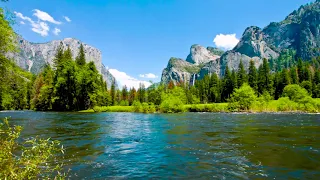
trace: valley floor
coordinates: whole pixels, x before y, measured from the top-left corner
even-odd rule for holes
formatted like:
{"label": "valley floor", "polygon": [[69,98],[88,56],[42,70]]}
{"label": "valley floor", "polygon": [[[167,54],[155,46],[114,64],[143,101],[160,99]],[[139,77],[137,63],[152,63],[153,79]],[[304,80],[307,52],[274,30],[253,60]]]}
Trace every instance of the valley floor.
{"label": "valley floor", "polygon": [[[320,113],[320,99],[314,99],[317,105],[310,105],[309,103],[301,104],[296,103],[291,101],[286,102],[281,100],[274,100],[267,102],[258,102],[254,103],[250,109],[244,110],[239,110],[235,109],[231,110],[230,109],[229,103],[222,103],[200,104],[192,104],[184,105],[181,112],[237,112],[258,113],[262,112],[269,113],[281,112],[304,113]],[[133,112],[150,113],[161,112],[161,109],[157,106],[150,108],[150,106],[144,107],[138,110],[133,106],[105,106],[99,107],[97,106],[92,109],[84,110],[79,112],[89,113],[98,112]]]}

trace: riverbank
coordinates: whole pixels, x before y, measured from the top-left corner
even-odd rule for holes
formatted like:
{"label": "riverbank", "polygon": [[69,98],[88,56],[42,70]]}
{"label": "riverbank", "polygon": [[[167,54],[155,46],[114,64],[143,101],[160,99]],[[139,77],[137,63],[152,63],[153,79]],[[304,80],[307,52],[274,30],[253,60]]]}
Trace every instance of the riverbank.
{"label": "riverbank", "polygon": [[[314,103],[308,103],[310,102],[302,103],[298,103],[288,100],[282,99],[280,100],[272,100],[268,102],[263,101],[263,102],[256,101],[250,109],[245,110],[241,110],[235,109],[228,103],[223,103],[201,104],[193,104],[183,105],[181,112],[234,112],[257,113],[276,113],[280,112],[293,113],[320,113],[320,99],[315,99]],[[79,112],[89,113],[98,112],[134,112],[149,113],[162,112],[159,106],[150,105],[148,106],[137,107],[133,106],[105,106],[99,107],[97,106],[92,109],[84,110]]]}

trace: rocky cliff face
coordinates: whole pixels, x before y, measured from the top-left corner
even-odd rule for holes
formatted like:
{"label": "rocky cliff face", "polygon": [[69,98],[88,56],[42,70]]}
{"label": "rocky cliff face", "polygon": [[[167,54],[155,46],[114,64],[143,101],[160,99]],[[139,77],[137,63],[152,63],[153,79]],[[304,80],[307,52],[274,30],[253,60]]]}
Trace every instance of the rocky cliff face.
{"label": "rocky cliff face", "polygon": [[161,80],[161,82],[166,83],[170,83],[168,82],[173,81],[175,83],[185,82],[192,83],[194,82],[195,76],[205,64],[217,60],[221,57],[217,54],[222,52],[222,51],[216,48],[210,48],[212,47],[205,48],[199,45],[193,45],[190,49],[190,54],[188,55],[186,60],[178,58],[171,58],[168,63],[167,67],[163,70]]}
{"label": "rocky cliff face", "polygon": [[[22,68],[35,74],[40,73],[43,67],[47,64],[53,67],[53,60],[56,52],[61,41],[65,50],[66,50],[69,45],[74,59],[78,55],[79,49],[82,42],[76,39],[71,38],[67,38],[60,41],[57,40],[45,43],[31,43],[19,36],[18,37],[18,46],[20,50],[18,53],[8,54],[8,57],[13,59],[16,63],[18,65]],[[102,63],[102,58],[100,50],[83,43],[87,62],[94,62],[97,69],[102,75],[106,81],[109,87],[113,80],[115,79],[105,67]]]}
{"label": "rocky cliff face", "polygon": [[190,49],[190,53],[187,58],[186,61],[193,64],[198,65],[206,63],[210,61],[218,59],[220,56],[217,55],[207,49],[202,46],[198,45],[192,45]]}
{"label": "rocky cliff face", "polygon": [[[314,2],[301,7],[290,14],[282,21],[277,23],[273,22],[263,29],[255,26],[248,27],[244,32],[239,42],[233,50],[220,54],[216,49],[208,47],[206,52],[203,47],[196,45],[192,46],[190,54],[187,59],[187,61],[199,67],[201,69],[194,75],[190,73],[191,80],[188,81],[194,81],[194,76],[201,80],[205,75],[215,73],[221,76],[223,76],[226,66],[228,66],[232,69],[237,69],[241,59],[243,61],[245,68],[248,69],[250,60],[254,61],[257,68],[262,62],[263,58],[270,59],[277,59],[282,51],[289,49],[296,51],[296,55],[306,60],[309,60],[313,57],[320,56],[320,0]],[[175,83],[177,79],[182,79],[179,77],[167,77],[163,74],[162,79],[172,79]],[[180,71],[180,75],[184,72]]]}

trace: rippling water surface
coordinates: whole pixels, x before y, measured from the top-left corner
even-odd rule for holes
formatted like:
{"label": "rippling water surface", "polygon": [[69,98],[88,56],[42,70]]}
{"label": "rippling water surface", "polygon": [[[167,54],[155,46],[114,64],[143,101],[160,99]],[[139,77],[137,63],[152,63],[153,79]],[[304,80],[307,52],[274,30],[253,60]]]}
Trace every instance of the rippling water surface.
{"label": "rippling water surface", "polygon": [[21,125],[25,128],[22,134],[23,138],[38,136],[60,140],[66,149],[63,162],[71,169],[71,179],[164,179],[180,178],[187,179],[314,179],[320,179],[320,115],[278,114],[238,114],[208,113],[160,114],[108,113],[87,114],[79,113],[67,113],[20,111],[13,112],[0,112],[0,118],[11,116],[12,124]]}

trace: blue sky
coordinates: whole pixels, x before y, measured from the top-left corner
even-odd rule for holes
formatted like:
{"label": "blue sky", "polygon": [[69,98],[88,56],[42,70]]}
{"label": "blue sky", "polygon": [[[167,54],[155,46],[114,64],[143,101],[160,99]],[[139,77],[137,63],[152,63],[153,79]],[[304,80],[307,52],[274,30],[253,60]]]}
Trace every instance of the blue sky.
{"label": "blue sky", "polygon": [[[26,39],[33,42],[44,42],[71,37],[79,39],[84,42],[101,50],[104,64],[115,72],[122,84],[126,84],[126,78],[145,81],[151,80],[156,82],[160,80],[162,71],[170,57],[187,58],[191,44],[199,44],[205,46],[217,46],[213,41],[218,34],[228,35],[233,33],[238,40],[247,26],[253,25],[263,27],[274,21],[282,21],[289,13],[312,0],[308,0],[193,0],[71,0],[11,0],[7,3],[0,4],[11,10],[22,14],[24,18],[28,17],[35,22],[40,22],[39,17],[46,18],[45,24],[38,24],[38,29],[34,29],[37,33],[31,30],[30,21],[25,19],[24,24],[20,24],[21,18],[17,17],[17,24],[14,29]],[[231,47],[236,39],[231,36],[220,36],[220,46]],[[68,17],[71,21],[67,21],[64,16]],[[159,77],[151,78],[152,74]],[[138,75],[149,74],[142,77]]]}

